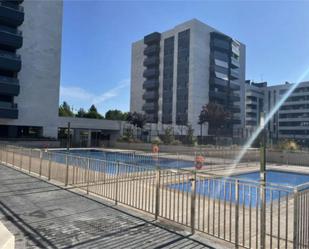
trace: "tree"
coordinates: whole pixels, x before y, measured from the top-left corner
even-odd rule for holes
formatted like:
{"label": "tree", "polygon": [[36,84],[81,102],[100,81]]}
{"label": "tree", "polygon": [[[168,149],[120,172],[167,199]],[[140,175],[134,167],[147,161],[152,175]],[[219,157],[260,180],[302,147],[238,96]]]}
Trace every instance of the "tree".
{"label": "tree", "polygon": [[88,111],[85,115],[84,117],[94,119],[103,119],[103,117],[97,110],[97,108],[93,105],[92,104]]}
{"label": "tree", "polygon": [[186,141],[187,139],[187,144],[192,145],[194,145],[196,141],[196,138],[194,136],[194,130],[190,124],[188,125],[187,126],[187,137]]}
{"label": "tree", "polygon": [[127,121],[136,128],[137,131],[137,128],[140,128],[142,131],[146,123],[146,115],[145,115],[142,113],[132,112],[134,113],[129,112],[127,116]]}
{"label": "tree", "polygon": [[83,118],[86,116],[87,112],[82,108],[80,108],[77,113],[76,116],[76,117]]}
{"label": "tree", "polygon": [[127,120],[128,113],[126,112],[121,112],[120,110],[114,109],[116,110],[111,110],[107,111],[105,115],[105,119],[112,120],[120,120],[124,121]]}
{"label": "tree", "polygon": [[175,139],[173,133],[173,129],[171,127],[167,127],[164,131],[164,133],[163,140],[164,144],[171,144]]}
{"label": "tree", "polygon": [[69,117],[73,117],[74,115],[74,114],[71,107],[70,106],[65,100],[59,107],[59,116]]}
{"label": "tree", "polygon": [[129,112],[127,116],[127,121],[135,127],[143,129],[144,125],[145,127],[146,121],[146,115],[145,115],[141,113],[133,112],[134,113]]}
{"label": "tree", "polygon": [[199,121],[198,123],[201,127],[201,138],[202,136],[202,125],[207,122],[209,123],[209,128],[212,128],[215,132],[215,136],[217,136],[217,133],[219,129],[221,129],[224,124],[229,120],[231,116],[230,112],[225,110],[223,106],[219,104],[211,102],[203,106],[199,116]]}

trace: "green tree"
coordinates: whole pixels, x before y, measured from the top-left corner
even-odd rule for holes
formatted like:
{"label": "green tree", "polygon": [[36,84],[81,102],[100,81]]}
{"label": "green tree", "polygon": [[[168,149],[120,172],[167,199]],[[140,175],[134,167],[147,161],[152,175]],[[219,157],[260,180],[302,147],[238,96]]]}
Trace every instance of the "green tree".
{"label": "green tree", "polygon": [[223,106],[219,104],[211,102],[203,106],[199,116],[199,120],[198,124],[200,125],[200,132],[202,137],[202,125],[207,122],[208,122],[209,126],[209,130],[214,131],[215,136],[217,136],[218,131],[222,129],[223,125],[229,120],[231,116],[230,112],[225,110]]}
{"label": "green tree", "polygon": [[123,112],[119,110],[115,109],[116,110],[111,110],[107,111],[105,115],[105,119],[112,120],[119,120],[126,121],[127,119],[128,112],[127,114],[127,112]]}
{"label": "green tree", "polygon": [[194,135],[194,130],[190,124],[187,127],[187,133],[186,138],[187,144],[192,145],[194,145],[196,143],[196,139]]}
{"label": "green tree", "polygon": [[163,140],[164,144],[171,144],[175,139],[174,135],[173,134],[173,129],[171,127],[167,127],[164,131],[164,133]]}
{"label": "green tree", "polygon": [[77,113],[76,116],[77,117],[82,118],[86,116],[87,112],[82,108],[80,108]]}
{"label": "green tree", "polygon": [[85,116],[86,118],[97,119],[103,119],[103,116],[98,112],[96,107],[93,105],[92,104]]}
{"label": "green tree", "polygon": [[135,127],[142,129],[143,129],[146,123],[146,119],[147,120],[145,115],[141,113],[133,112],[134,113],[129,112],[127,116],[127,121]]}
{"label": "green tree", "polygon": [[69,117],[73,117],[74,115],[74,114],[71,107],[70,106],[65,100],[59,107],[59,116]]}

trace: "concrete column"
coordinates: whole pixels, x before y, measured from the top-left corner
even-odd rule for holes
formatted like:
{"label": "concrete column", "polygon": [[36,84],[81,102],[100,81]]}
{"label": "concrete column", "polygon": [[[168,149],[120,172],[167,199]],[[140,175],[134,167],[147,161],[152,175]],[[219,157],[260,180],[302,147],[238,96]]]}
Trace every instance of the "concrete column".
{"label": "concrete column", "polygon": [[87,143],[87,147],[90,147],[91,145],[91,130],[88,130],[88,136]]}

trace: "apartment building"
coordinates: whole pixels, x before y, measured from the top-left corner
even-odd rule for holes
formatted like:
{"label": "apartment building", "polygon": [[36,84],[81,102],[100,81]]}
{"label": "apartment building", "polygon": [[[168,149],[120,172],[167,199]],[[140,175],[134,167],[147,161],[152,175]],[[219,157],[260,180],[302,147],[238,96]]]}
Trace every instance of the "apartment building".
{"label": "apartment building", "polygon": [[[293,139],[298,141],[303,144],[309,144],[309,82],[301,82],[297,87],[282,105],[267,125],[267,131],[269,139],[276,141],[282,139]],[[246,124],[245,128],[246,136],[250,136],[259,123],[259,112],[264,111],[267,115],[283,97],[293,84],[287,82],[279,85],[267,86],[267,82],[257,83],[246,81]]]}
{"label": "apartment building", "polygon": [[245,127],[243,136],[248,137],[254,132],[260,121],[260,115],[264,110],[264,101],[265,91],[267,88],[267,82],[256,83],[246,79],[245,90]]}
{"label": "apartment building", "polygon": [[[155,131],[162,132],[166,126],[172,126],[176,134],[182,133],[182,127],[191,124],[195,131],[195,135],[199,135],[198,119],[202,106],[210,102],[215,102],[222,105],[233,114],[231,121],[226,123],[224,130],[232,134],[234,130],[241,128],[244,124],[245,70],[245,48],[244,44],[217,30],[197,20],[193,19],[164,32],[156,32],[146,35],[142,40],[132,43],[131,86],[131,94],[130,111],[142,112],[146,114],[150,129]],[[214,133],[214,127],[203,127],[203,135],[210,135]]]}
{"label": "apartment building", "polygon": [[58,115],[60,76],[61,42],[62,18],[62,1],[45,1],[1,0],[0,3],[0,137],[6,137],[10,138],[44,136],[57,138],[58,129]]}

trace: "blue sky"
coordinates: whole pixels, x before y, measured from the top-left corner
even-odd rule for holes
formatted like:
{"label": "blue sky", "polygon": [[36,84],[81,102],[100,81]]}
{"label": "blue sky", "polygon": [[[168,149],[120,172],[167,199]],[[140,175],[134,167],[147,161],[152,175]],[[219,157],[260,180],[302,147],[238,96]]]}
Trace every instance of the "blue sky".
{"label": "blue sky", "polygon": [[[165,31],[184,21],[194,18],[198,19],[231,36],[246,44],[246,78],[258,81],[263,79],[271,84],[278,84],[286,81],[295,82],[299,80],[302,73],[309,68],[309,1],[156,1],[82,1],[64,0],[63,32],[62,37],[61,94],[61,101],[66,100],[76,109],[82,107],[86,109],[93,103],[97,106],[100,112],[104,114],[109,109],[129,110],[131,43],[154,31]],[[308,76],[301,80],[309,80]]]}

